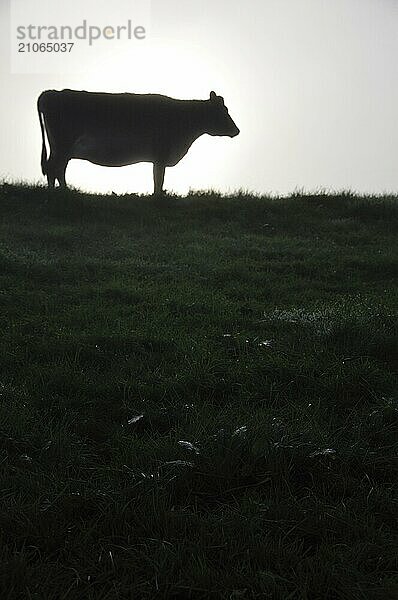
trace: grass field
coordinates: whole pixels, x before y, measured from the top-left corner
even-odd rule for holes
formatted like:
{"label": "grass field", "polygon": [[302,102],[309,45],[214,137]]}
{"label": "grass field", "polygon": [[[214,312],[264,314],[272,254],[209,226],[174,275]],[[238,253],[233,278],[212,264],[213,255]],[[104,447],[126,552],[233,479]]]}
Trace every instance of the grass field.
{"label": "grass field", "polygon": [[202,193],[182,197],[104,196],[5,184],[0,187],[0,364],[0,490],[0,600],[207,599],[388,600],[398,598],[396,464],[398,409],[396,392],[397,340],[397,262],[398,198],[318,194],[278,198]]}

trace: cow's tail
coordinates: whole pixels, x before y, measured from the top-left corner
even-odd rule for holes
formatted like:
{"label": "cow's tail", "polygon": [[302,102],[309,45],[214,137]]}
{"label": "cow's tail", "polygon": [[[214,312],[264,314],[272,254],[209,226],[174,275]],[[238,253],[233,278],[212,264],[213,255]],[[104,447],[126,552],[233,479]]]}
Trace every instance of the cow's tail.
{"label": "cow's tail", "polygon": [[41,167],[43,175],[47,175],[47,152],[45,138],[45,129],[44,116],[40,106],[41,96],[38,98],[37,107],[40,124],[42,137],[42,144],[41,163]]}

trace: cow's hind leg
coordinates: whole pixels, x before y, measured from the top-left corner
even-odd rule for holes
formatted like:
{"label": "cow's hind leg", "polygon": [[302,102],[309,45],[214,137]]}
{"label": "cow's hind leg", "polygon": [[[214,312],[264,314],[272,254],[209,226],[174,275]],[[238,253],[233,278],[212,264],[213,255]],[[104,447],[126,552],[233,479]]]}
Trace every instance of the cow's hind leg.
{"label": "cow's hind leg", "polygon": [[67,160],[66,162],[60,163],[58,167],[57,166],[56,177],[57,181],[58,179],[59,185],[60,187],[65,188],[67,187],[65,178],[65,174],[68,162]]}
{"label": "cow's hind leg", "polygon": [[56,155],[50,155],[47,165],[47,179],[49,187],[54,188],[56,180],[58,181],[60,187],[66,187],[65,174],[66,169],[68,162],[68,160],[62,157],[62,158]]}
{"label": "cow's hind leg", "polygon": [[154,163],[153,167],[154,187],[154,195],[158,195],[162,194],[163,190],[164,177],[165,173],[165,168],[162,164]]}
{"label": "cow's hind leg", "polygon": [[48,185],[49,188],[54,188],[55,186],[55,182],[57,177],[56,172],[57,174],[57,160],[54,154],[50,154],[50,156],[47,162],[46,168],[46,172]]}
{"label": "cow's hind leg", "polygon": [[50,152],[50,156],[46,164],[46,174],[48,186],[50,188],[54,188],[55,186],[56,175],[55,172],[55,166],[54,155]]}
{"label": "cow's hind leg", "polygon": [[54,174],[47,171],[47,179],[48,187],[50,188],[54,188],[55,186],[55,179],[56,179]]}

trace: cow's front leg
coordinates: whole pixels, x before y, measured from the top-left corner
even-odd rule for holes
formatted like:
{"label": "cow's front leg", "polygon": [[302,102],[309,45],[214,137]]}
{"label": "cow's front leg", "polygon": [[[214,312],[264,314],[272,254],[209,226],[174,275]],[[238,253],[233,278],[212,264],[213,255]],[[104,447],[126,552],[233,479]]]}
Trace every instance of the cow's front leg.
{"label": "cow's front leg", "polygon": [[164,166],[157,163],[154,163],[153,167],[154,187],[154,195],[158,195],[162,194],[163,190],[164,177],[165,173],[165,168]]}

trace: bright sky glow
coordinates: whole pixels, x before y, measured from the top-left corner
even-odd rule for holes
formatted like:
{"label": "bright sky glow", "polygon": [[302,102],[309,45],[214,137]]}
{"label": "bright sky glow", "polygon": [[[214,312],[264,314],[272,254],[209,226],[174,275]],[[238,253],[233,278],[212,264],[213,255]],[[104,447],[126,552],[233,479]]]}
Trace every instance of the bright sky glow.
{"label": "bright sky glow", "polygon": [[[1,3],[1,111],[0,177],[44,182],[40,169],[41,136],[36,110],[36,99],[42,90],[67,88],[115,92],[162,93],[178,98],[207,98],[212,89],[222,96],[242,134],[233,139],[204,136],[195,143],[188,154],[176,167],[166,170],[165,188],[180,193],[193,189],[214,189],[229,191],[242,188],[261,193],[288,193],[296,189],[350,189],[363,192],[397,191],[398,185],[398,2],[390,0],[205,0],[194,2],[183,0],[152,0],[150,32],[145,43],[111,42],[106,60],[87,59],[87,71],[82,73],[62,73],[62,56],[57,74],[11,75],[9,61],[10,27],[7,1]],[[86,190],[106,192],[152,192],[152,164],[143,164],[120,168],[106,168],[75,160],[68,165],[67,182]],[[117,10],[118,0],[112,0],[117,21],[122,19]],[[87,7],[82,18],[92,18]]]}

